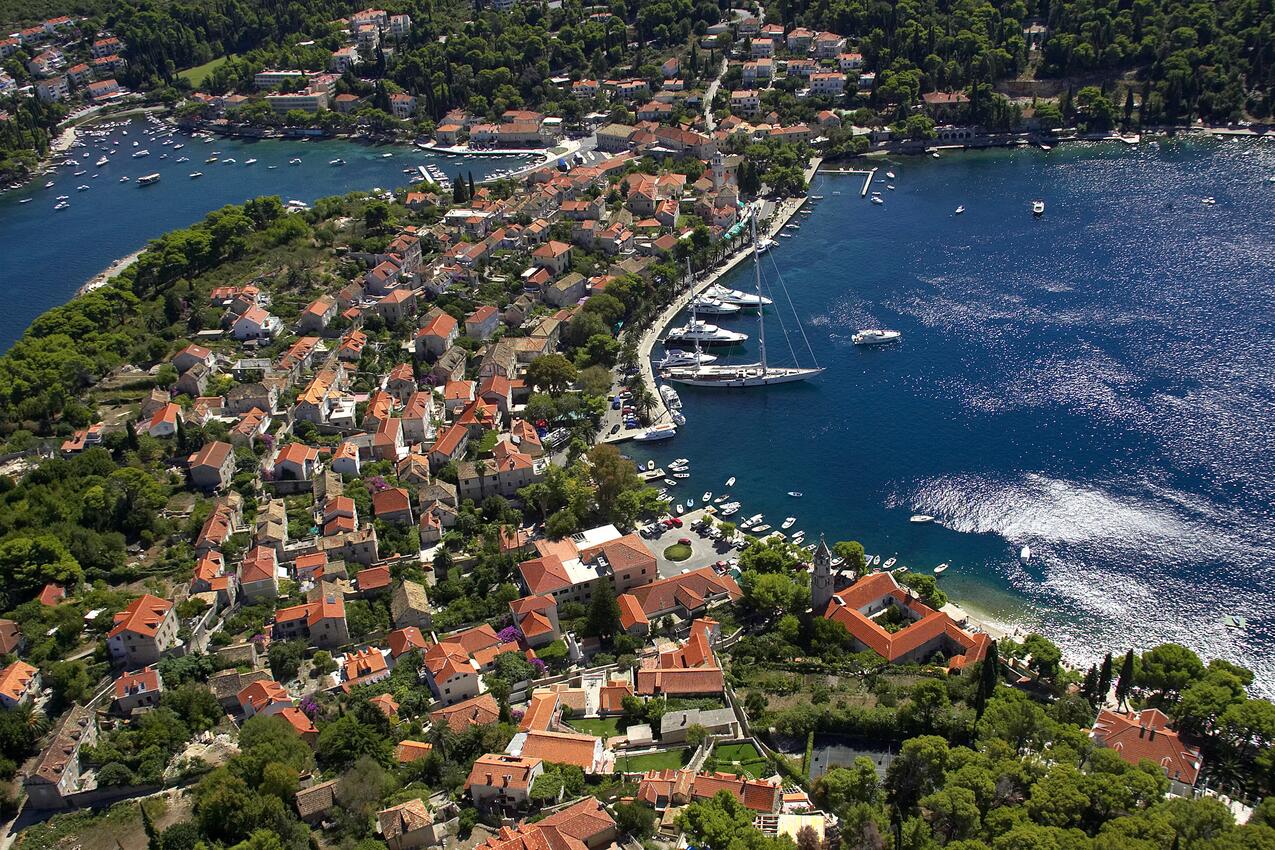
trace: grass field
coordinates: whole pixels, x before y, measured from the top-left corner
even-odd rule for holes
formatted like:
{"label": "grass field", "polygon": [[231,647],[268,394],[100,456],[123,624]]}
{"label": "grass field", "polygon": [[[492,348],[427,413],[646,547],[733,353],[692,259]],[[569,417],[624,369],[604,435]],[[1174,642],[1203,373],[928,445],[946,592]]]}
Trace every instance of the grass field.
{"label": "grass field", "polygon": [[229,57],[219,57],[201,65],[190,68],[183,71],[179,72],[179,76],[187,80],[196,88],[201,87],[209,76],[219,67],[226,62]]}
{"label": "grass field", "polygon": [[619,727],[619,718],[610,717],[606,718],[570,718],[566,721],[573,728],[582,733],[598,736],[605,739],[622,733]]}
{"label": "grass field", "polygon": [[746,742],[734,744],[720,744],[714,750],[718,771],[757,778],[770,775],[773,771],[767,759],[763,757],[753,744]]}
{"label": "grass field", "polygon": [[692,553],[691,547],[683,544],[673,544],[665,549],[663,554],[666,559],[674,562],[683,561],[689,558]]}
{"label": "grass field", "polygon": [[689,749],[680,749],[631,757],[627,756],[621,756],[617,758],[617,768],[623,772],[643,772],[652,770],[675,769],[681,768],[689,755]]}

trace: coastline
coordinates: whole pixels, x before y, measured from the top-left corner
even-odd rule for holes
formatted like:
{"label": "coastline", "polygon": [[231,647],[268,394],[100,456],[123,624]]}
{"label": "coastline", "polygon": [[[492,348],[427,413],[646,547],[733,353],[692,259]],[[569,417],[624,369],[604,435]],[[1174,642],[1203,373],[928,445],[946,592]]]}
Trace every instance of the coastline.
{"label": "coastline", "polygon": [[145,246],[115,260],[106,268],[80,286],[73,297],[80,297],[106,285],[114,278],[136,262],[147,249]]}

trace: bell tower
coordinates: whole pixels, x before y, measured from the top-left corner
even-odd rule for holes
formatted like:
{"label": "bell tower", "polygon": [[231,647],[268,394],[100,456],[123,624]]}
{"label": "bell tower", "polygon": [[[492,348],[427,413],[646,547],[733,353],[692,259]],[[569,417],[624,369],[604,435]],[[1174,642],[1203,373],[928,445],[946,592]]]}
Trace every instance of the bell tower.
{"label": "bell tower", "polygon": [[833,595],[832,556],[822,535],[814,556],[814,568],[811,584],[812,609],[814,614],[820,615],[827,606]]}

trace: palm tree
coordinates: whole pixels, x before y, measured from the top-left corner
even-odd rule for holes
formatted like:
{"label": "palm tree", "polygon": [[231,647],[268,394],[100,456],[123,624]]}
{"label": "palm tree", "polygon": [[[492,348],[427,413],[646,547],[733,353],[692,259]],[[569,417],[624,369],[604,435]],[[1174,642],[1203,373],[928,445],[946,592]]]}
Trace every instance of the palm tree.
{"label": "palm tree", "polygon": [[644,386],[634,390],[632,402],[635,408],[645,421],[646,419],[649,423],[649,414],[656,404],[656,399],[649,389]]}

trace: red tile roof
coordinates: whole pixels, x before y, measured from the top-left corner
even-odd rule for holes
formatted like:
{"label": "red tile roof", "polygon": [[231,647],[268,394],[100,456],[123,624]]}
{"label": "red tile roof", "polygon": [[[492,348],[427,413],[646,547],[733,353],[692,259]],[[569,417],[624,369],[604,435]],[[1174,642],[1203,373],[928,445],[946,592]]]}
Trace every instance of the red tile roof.
{"label": "red tile roof", "polygon": [[108,637],[114,637],[125,632],[129,632],[149,637],[154,637],[168,612],[172,609],[173,605],[171,601],[146,594],[131,603],[114,617],[115,627],[108,633]]}
{"label": "red tile roof", "polygon": [[431,712],[430,717],[434,724],[446,722],[454,732],[460,733],[472,725],[483,726],[498,722],[500,713],[498,704],[490,693],[485,693],[451,706]]}
{"label": "red tile roof", "polygon": [[1169,727],[1169,718],[1157,709],[1152,708],[1139,711],[1116,712],[1106,709],[1101,710],[1091,733],[1094,739],[1117,752],[1121,759],[1135,766],[1144,759],[1152,761],[1165,770],[1170,779],[1194,786],[1202,765],[1200,749],[1183,744],[1177,732]]}

